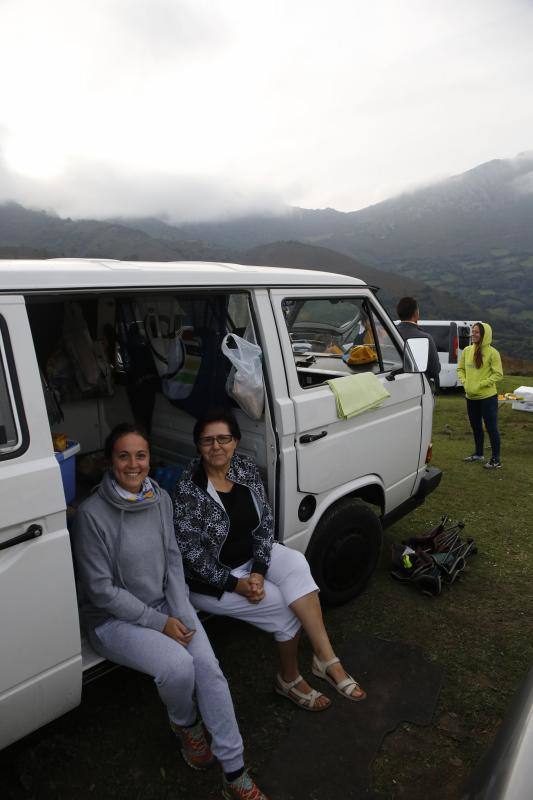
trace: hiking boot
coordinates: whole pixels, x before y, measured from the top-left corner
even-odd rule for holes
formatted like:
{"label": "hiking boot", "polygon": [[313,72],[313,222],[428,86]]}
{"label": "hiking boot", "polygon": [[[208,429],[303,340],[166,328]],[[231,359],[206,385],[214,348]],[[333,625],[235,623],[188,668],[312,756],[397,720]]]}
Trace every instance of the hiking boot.
{"label": "hiking boot", "polygon": [[238,778],[229,783],[223,774],[223,782],[222,797],[226,800],[268,800],[267,796],[261,791],[252,779],[246,770]]}
{"label": "hiking boot", "polygon": [[181,753],[183,758],[187,765],[196,770],[204,770],[209,768],[215,762],[215,758],[207,741],[204,727],[202,721],[198,720],[193,726],[187,727],[178,726],[171,721],[170,726],[173,733],[179,738],[181,745]]}
{"label": "hiking boot", "polygon": [[502,465],[500,461],[493,458],[491,458],[484,466],[485,469],[498,469],[502,467]]}
{"label": "hiking boot", "polygon": [[463,459],[464,462],[470,462],[468,463],[477,462],[484,462],[484,456],[475,454],[471,454],[473,455],[468,456]]}

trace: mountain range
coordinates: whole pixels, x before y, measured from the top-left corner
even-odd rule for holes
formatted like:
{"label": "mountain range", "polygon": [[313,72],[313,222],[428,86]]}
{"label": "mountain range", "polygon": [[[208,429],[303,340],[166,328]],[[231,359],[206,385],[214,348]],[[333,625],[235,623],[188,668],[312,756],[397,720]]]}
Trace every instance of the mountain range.
{"label": "mountain range", "polygon": [[92,256],[135,260],[213,260],[331,270],[362,278],[371,284],[381,287],[380,297],[393,317],[396,300],[405,293],[418,296],[423,316],[437,318],[489,319],[494,325],[497,345],[511,357],[533,359],[533,151],[508,160],[494,160],[458,175],[355,212],[288,208],[283,214],[255,216],[218,222],[174,225],[167,219],[147,218],[127,218],[104,221],[70,219],[8,203],[0,207],[0,257]]}

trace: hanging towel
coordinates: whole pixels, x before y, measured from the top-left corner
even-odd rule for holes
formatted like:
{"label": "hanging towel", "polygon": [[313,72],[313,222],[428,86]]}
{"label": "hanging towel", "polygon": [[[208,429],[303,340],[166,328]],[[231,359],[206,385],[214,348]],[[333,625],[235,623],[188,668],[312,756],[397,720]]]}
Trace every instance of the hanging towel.
{"label": "hanging towel", "polygon": [[338,417],[342,419],[348,419],[356,415],[378,407],[390,394],[371,371],[359,374],[328,380],[327,383],[335,396]]}

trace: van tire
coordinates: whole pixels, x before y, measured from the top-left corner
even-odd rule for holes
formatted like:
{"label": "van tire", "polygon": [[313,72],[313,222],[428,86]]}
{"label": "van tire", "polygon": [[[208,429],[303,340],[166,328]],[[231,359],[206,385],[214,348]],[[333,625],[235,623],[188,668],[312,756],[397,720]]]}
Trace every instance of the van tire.
{"label": "van tire", "polygon": [[320,589],[322,603],[331,606],[341,605],[356,596],[362,591],[375,568],[380,554],[382,539],[382,526],[379,518],[366,504],[356,498],[345,498],[326,511],[317,526],[307,549],[307,556],[313,576]]}

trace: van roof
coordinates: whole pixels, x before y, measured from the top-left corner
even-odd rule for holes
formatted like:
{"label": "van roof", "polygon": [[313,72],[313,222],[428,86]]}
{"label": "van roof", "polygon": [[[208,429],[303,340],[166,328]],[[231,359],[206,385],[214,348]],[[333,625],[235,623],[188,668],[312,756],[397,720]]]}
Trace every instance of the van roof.
{"label": "van roof", "polygon": [[418,322],[419,325],[450,325],[453,321],[459,325],[471,325],[475,324],[475,321],[469,320],[457,320],[459,319],[451,320],[443,320],[427,319],[425,320],[419,319]]}
{"label": "van roof", "polygon": [[159,262],[133,262],[104,259],[58,258],[38,260],[0,260],[0,292],[22,292],[63,289],[76,290],[91,288],[132,288],[139,287],[152,288],[180,286],[198,287],[223,286],[341,286],[345,287],[366,285],[364,281],[344,275],[320,271],[197,261]]}

